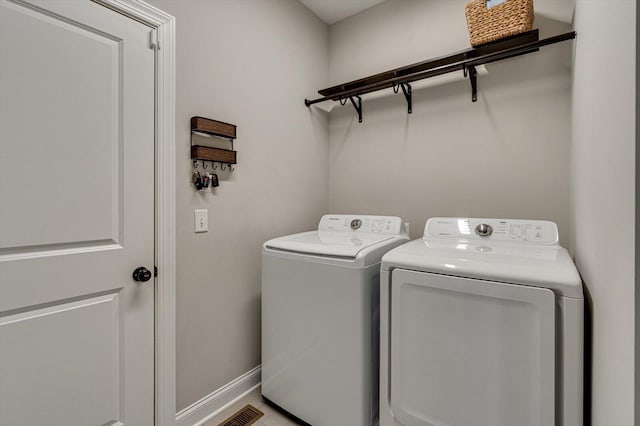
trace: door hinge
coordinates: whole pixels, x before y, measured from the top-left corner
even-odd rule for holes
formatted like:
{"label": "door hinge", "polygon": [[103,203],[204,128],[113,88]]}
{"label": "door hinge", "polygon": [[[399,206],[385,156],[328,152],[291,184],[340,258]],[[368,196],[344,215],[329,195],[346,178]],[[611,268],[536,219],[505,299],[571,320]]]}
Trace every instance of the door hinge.
{"label": "door hinge", "polygon": [[157,266],[154,266],[154,277],[157,277],[158,275],[158,270]]}
{"label": "door hinge", "polygon": [[156,29],[152,29],[149,34],[149,48],[153,50],[159,50],[160,48],[160,44],[157,30]]}

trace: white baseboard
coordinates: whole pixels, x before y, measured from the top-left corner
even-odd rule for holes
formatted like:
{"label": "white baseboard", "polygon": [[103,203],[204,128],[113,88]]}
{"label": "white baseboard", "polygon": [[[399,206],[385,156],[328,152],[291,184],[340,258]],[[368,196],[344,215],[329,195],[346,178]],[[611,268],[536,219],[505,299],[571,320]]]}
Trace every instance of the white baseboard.
{"label": "white baseboard", "polygon": [[260,385],[261,375],[261,366],[258,366],[251,370],[186,408],[176,414],[176,426],[198,426],[204,423],[216,415],[223,410],[229,405],[253,390]]}

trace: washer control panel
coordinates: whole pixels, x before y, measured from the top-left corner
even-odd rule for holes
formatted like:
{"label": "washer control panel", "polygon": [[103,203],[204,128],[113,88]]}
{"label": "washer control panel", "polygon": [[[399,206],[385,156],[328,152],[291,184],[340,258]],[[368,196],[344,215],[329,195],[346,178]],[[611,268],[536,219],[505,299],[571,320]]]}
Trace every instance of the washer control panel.
{"label": "washer control panel", "polygon": [[550,221],[534,220],[499,219],[467,218],[432,218],[427,221],[425,228],[424,236],[428,238],[448,238],[472,240],[505,241],[549,245],[558,243],[558,230],[556,224]]}
{"label": "washer control panel", "polygon": [[404,232],[402,221],[399,217],[392,216],[344,215],[324,215],[321,219],[317,230],[347,231],[354,232],[379,233],[397,235]]}

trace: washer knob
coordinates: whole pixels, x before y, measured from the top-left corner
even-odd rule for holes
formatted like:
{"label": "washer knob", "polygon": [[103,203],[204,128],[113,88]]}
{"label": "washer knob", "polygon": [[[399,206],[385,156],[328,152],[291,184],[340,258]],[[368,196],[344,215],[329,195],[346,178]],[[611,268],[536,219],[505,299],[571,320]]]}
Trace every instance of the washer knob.
{"label": "washer knob", "polygon": [[480,224],[476,226],[475,231],[476,234],[481,237],[486,237],[491,235],[493,231],[492,227],[490,225],[486,224]]}

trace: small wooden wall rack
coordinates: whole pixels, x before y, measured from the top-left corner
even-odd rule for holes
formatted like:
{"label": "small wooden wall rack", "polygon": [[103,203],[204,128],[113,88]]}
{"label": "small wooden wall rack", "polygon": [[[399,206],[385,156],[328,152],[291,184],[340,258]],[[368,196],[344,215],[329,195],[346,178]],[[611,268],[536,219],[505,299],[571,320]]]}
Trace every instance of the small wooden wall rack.
{"label": "small wooden wall rack", "polygon": [[[197,116],[191,117],[191,157],[194,162],[199,160],[203,161],[209,161],[213,163],[230,164],[237,164],[237,153],[233,148],[233,142],[236,137],[236,126],[232,124]],[[230,140],[231,149],[227,149],[193,144],[193,134],[219,137]],[[233,172],[233,168],[228,168]]]}
{"label": "small wooden wall rack", "polygon": [[408,105],[408,113],[412,113],[412,103],[411,82],[420,80],[448,73],[462,70],[465,77],[469,77],[472,90],[472,102],[477,101],[477,77],[476,66],[538,51],[540,47],[576,38],[576,32],[569,32],[540,40],[538,29],[466,50],[416,63],[317,91],[322,97],[313,100],[305,99],[305,105],[308,107],[313,104],[330,100],[338,101],[343,105],[349,100],[355,108],[359,118],[362,123],[362,102],[361,95],[393,87],[394,92],[398,93],[401,88]]}

